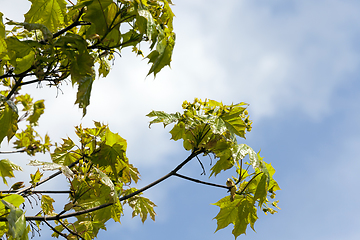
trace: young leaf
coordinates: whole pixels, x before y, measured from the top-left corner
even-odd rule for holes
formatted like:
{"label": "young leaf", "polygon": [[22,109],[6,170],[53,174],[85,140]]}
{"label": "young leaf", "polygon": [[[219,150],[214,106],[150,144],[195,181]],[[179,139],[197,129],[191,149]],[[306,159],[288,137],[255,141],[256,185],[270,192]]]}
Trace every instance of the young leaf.
{"label": "young leaf", "polygon": [[116,202],[118,198],[117,199],[118,194],[117,193],[114,185],[110,178],[103,172],[97,168],[94,168],[99,175],[101,182],[110,188],[111,191],[110,195],[113,196],[113,201]]}
{"label": "young leaf", "polygon": [[41,208],[43,211],[45,215],[51,215],[54,211],[53,202],[55,202],[56,201],[49,196],[47,195],[42,195],[41,200]]}
{"label": "young leaf", "polygon": [[264,202],[265,204],[267,193],[267,176],[264,174],[262,174],[261,178],[257,186],[256,191],[254,195],[254,202],[259,199],[259,206],[261,206]]}
{"label": "young leaf", "polygon": [[[18,118],[18,114],[11,108],[7,102],[5,103],[4,104],[4,108],[0,109],[0,127],[1,125],[0,132],[0,143],[2,142],[5,136],[6,136],[9,142],[14,135],[18,128],[17,122]],[[1,106],[1,101],[0,104]]]}
{"label": "young leaf", "polygon": [[23,72],[27,70],[33,65],[35,58],[35,53],[31,45],[31,43],[36,43],[38,42],[29,40],[25,41],[20,41],[18,38],[14,37],[9,37],[5,40],[7,45],[8,51],[8,55],[10,59],[10,63],[15,67],[14,71],[15,73],[19,73]]}
{"label": "young leaf", "polygon": [[44,112],[45,106],[44,104],[44,100],[38,100],[40,101],[36,101],[33,105],[33,108],[32,113],[27,119],[28,121],[36,126],[39,118]]}
{"label": "young leaf", "polygon": [[[2,200],[4,200],[9,203],[10,203],[14,206],[18,208],[23,202],[24,204],[25,199],[21,196],[17,194],[9,194],[5,196],[2,196]],[[0,202],[0,212],[3,212],[4,208],[5,210],[5,205]]]}
{"label": "young leaf", "polygon": [[5,40],[5,27],[3,23],[2,16],[3,18],[3,13],[0,12],[0,56],[1,58],[3,53],[7,54],[6,53],[6,48],[7,48]]}
{"label": "young leaf", "polygon": [[42,172],[41,174],[38,168],[35,174],[30,174],[30,178],[31,178],[30,182],[34,187],[38,181],[39,182],[42,176],[43,176]]}
{"label": "young leaf", "polygon": [[157,49],[151,52],[146,58],[150,59],[149,60],[149,63],[153,63],[147,75],[150,75],[152,72],[156,78],[156,75],[160,70],[166,66],[170,66],[171,58],[175,43],[175,35],[173,32],[172,35],[167,36],[157,43]]}
{"label": "young leaf", "polygon": [[214,219],[218,220],[217,221],[217,227],[216,231],[217,231],[226,227],[231,223],[235,226],[232,232],[236,239],[240,234],[246,234],[246,229],[249,224],[254,230],[254,224],[257,219],[257,212],[256,208],[252,205],[252,199],[249,197],[241,197],[236,195],[234,201],[230,201],[230,197],[228,196],[220,200],[214,204],[220,207],[220,211]]}
{"label": "young leaf", "polygon": [[[103,0],[101,1],[84,1],[80,4],[86,5],[87,6],[87,10],[84,16],[83,15],[83,20],[86,21],[91,22],[95,27],[95,33],[99,34],[100,36],[104,36],[105,34],[108,30],[111,22],[108,22],[107,18],[108,10],[109,5],[113,3],[113,0]],[[79,5],[75,7],[81,7],[81,5]]]}
{"label": "young leaf", "polygon": [[85,76],[78,80],[79,87],[78,85],[78,87],[77,98],[75,102],[75,104],[79,104],[79,108],[82,108],[83,110],[83,116],[87,115],[86,114],[86,109],[87,107],[90,103],[90,98],[92,86],[94,80],[94,76]]}
{"label": "young leaf", "polygon": [[[42,166],[42,168],[44,171],[48,171],[48,170],[52,171],[53,170],[61,170],[64,175],[68,178],[72,178],[74,175],[74,174],[68,166],[65,166],[61,164],[48,162],[43,162],[36,160],[31,160],[29,164],[27,165],[34,166]],[[36,176],[33,177],[36,178]]]}
{"label": "young leaf", "polygon": [[13,171],[15,170],[22,171],[22,168],[19,166],[11,162],[11,161],[7,159],[4,159],[0,160],[0,176],[2,177],[4,184],[8,185],[6,180],[5,177],[8,177],[13,178],[14,176]]}
{"label": "young leaf", "polygon": [[132,217],[139,215],[142,222],[144,223],[147,218],[148,214],[152,220],[155,221],[155,216],[156,214],[153,208],[157,206],[151,201],[147,198],[139,196],[134,196],[129,202],[129,206],[134,209],[133,210]]}
{"label": "young leaf", "polygon": [[151,121],[149,125],[149,127],[154,123],[158,123],[162,122],[164,125],[165,128],[166,126],[167,125],[177,121],[181,116],[181,114],[179,113],[172,114],[168,114],[162,111],[153,111],[146,115],[146,116],[151,118],[152,117],[157,117]]}
{"label": "young leaf", "polygon": [[50,31],[54,32],[65,25],[64,19],[66,12],[66,0],[30,0],[32,3],[30,10],[25,14],[25,22],[32,23],[37,23],[45,25]]}

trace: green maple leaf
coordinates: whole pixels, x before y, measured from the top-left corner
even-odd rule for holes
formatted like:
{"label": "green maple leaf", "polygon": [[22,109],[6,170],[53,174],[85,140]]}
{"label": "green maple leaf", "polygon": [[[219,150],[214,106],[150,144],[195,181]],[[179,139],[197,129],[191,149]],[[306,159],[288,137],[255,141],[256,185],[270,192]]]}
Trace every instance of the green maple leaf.
{"label": "green maple leaf", "polygon": [[131,208],[133,208],[132,218],[138,215],[139,215],[142,222],[144,223],[149,215],[152,220],[155,221],[155,216],[156,214],[154,210],[155,204],[147,198],[139,196],[135,196],[131,198],[128,203]]}
{"label": "green maple leaf", "polygon": [[[0,132],[0,143],[2,142],[6,135],[8,142],[15,134],[18,128],[17,122],[18,116],[17,112],[14,111],[11,107],[8,102],[3,103],[5,106],[0,111],[0,127],[1,125]],[[1,103],[0,101],[0,105],[1,107]]]}
{"label": "green maple leaf", "polygon": [[[5,201],[12,204],[13,206],[18,207],[25,201],[23,197],[17,194],[9,194],[3,197],[2,196],[2,200],[6,200]],[[1,202],[0,203],[0,213],[2,213],[3,214],[5,209],[5,205]]]}
{"label": "green maple leaf", "polygon": [[152,63],[152,65],[147,75],[149,75],[154,72],[154,76],[164,67],[168,65],[169,66],[170,66],[171,58],[175,43],[175,35],[173,32],[172,34],[163,38],[162,40],[158,41],[157,45],[156,50],[152,51],[146,58],[150,59],[148,63]]}
{"label": "green maple leaf", "polygon": [[0,55],[1,57],[4,52],[6,55],[7,44],[6,46],[5,37],[5,27],[3,23],[2,18],[3,15],[0,11]]}
{"label": "green maple leaf", "polygon": [[100,34],[98,35],[102,36],[108,31],[110,24],[109,20],[107,18],[107,7],[114,2],[111,0],[104,0],[100,1],[96,0],[97,1],[84,1],[75,7],[79,8],[86,5],[87,6],[87,10],[84,16],[83,15],[83,20],[86,21],[91,22],[95,27],[95,33]]}
{"label": "green maple leaf", "polygon": [[4,159],[0,160],[0,175],[2,178],[4,183],[7,185],[7,181],[6,181],[5,177],[8,177],[13,178],[14,176],[13,171],[15,170],[22,171],[22,168],[19,166],[11,162],[11,161],[7,159]]}
{"label": "green maple leaf", "polygon": [[6,217],[8,221],[9,233],[14,239],[28,239],[27,234],[27,232],[25,214],[22,210],[16,207],[12,204],[4,200],[0,200],[10,211],[9,215]]}
{"label": "green maple leaf", "polygon": [[35,102],[33,106],[33,110],[31,115],[29,116],[27,120],[31,123],[37,125],[38,120],[40,117],[44,112],[45,107],[44,102],[44,100],[40,100],[36,102]]}
{"label": "green maple leaf", "polygon": [[74,146],[75,148],[75,143],[69,138],[67,139],[61,139],[63,140],[63,144],[55,149],[53,153],[51,153],[52,162],[65,165],[69,165],[77,160],[77,156],[76,153],[70,151]]}
{"label": "green maple leaf", "polygon": [[215,205],[220,207],[220,211],[214,219],[218,220],[217,221],[217,227],[216,231],[217,231],[226,227],[230,224],[233,224],[234,228],[232,232],[236,239],[240,235],[246,233],[247,225],[248,227],[249,223],[253,230],[254,228],[254,224],[257,219],[257,209],[252,205],[253,201],[251,197],[247,197],[241,196],[236,195],[234,201],[230,201],[230,196],[225,197],[219,200]]}
{"label": "green maple leaf", "polygon": [[82,108],[83,110],[83,117],[84,115],[85,117],[87,109],[86,111],[87,106],[90,104],[90,98],[92,87],[93,81],[95,80],[94,75],[90,76],[86,76],[82,77],[77,81],[79,85],[78,88],[77,97],[75,103],[75,104],[79,104],[79,108]]}
{"label": "green maple leaf", "polygon": [[35,59],[35,52],[33,51],[32,44],[36,44],[35,41],[27,40],[29,41],[21,41],[19,40],[15,37],[9,37],[5,39],[8,49],[8,54],[11,63],[15,68],[14,72],[16,73],[20,73],[29,69],[32,65]]}
{"label": "green maple leaf", "polygon": [[168,124],[170,124],[177,121],[181,116],[181,114],[179,113],[172,114],[168,114],[162,111],[153,111],[146,115],[148,117],[157,117],[150,122],[149,127],[154,123],[158,123],[162,122],[165,128]]}
{"label": "green maple leaf", "polygon": [[56,201],[49,196],[47,195],[42,195],[41,200],[41,208],[43,211],[45,215],[49,215],[53,213],[54,210],[53,203],[54,202]]}
{"label": "green maple leaf", "polygon": [[242,119],[239,115],[246,109],[244,108],[235,108],[228,113],[227,113],[221,116],[221,118],[224,122],[226,126],[229,131],[234,133],[239,136],[245,138],[245,133],[246,125]]}
{"label": "green maple leaf", "polygon": [[31,178],[30,182],[34,187],[38,181],[39,182],[42,176],[43,176],[42,172],[41,174],[38,168],[35,174],[30,174],[30,178]]}
{"label": "green maple leaf", "polygon": [[112,145],[117,144],[121,146],[122,146],[122,150],[126,152],[127,144],[126,140],[119,135],[119,134],[111,132],[109,128],[107,128],[104,136],[105,144],[109,145],[110,146],[114,146]]}
{"label": "green maple leaf", "polygon": [[156,24],[149,10],[143,4],[139,4],[138,11],[138,16],[139,16],[137,20],[138,27],[139,27],[141,32],[146,32],[146,34],[151,40],[153,34],[156,33]]}
{"label": "green maple leaf", "polygon": [[25,14],[25,22],[32,23],[36,23],[45,25],[50,31],[54,32],[65,25],[64,19],[67,11],[66,8],[66,0],[30,0],[32,3],[30,10]]}
{"label": "green maple leaf", "polygon": [[259,200],[259,206],[260,206],[266,201],[267,191],[267,176],[264,174],[263,174],[257,186],[254,196],[254,203],[258,198]]}

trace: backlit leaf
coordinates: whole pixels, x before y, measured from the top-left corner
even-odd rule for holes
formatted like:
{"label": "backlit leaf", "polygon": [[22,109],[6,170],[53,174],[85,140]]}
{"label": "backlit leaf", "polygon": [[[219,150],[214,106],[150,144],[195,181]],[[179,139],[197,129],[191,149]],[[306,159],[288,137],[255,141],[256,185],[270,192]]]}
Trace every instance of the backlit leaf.
{"label": "backlit leaf", "polygon": [[172,35],[159,41],[157,45],[157,49],[151,52],[146,58],[150,59],[149,60],[149,63],[153,63],[147,75],[149,75],[154,72],[154,76],[164,67],[168,65],[169,66],[170,66],[171,58],[175,43],[175,34]]}
{"label": "backlit leaf", "polygon": [[6,55],[7,44],[6,46],[5,37],[5,27],[3,23],[2,16],[3,18],[3,13],[0,12],[0,56],[1,58],[4,52]]}
{"label": "backlit leaf", "polygon": [[8,221],[9,232],[11,236],[15,239],[23,239],[24,235],[27,235],[26,226],[25,213],[20,209],[16,207],[10,203],[4,200],[1,200],[4,205],[11,210],[8,216],[6,217]]}
{"label": "backlit leaf", "polygon": [[5,39],[8,49],[8,54],[11,63],[15,68],[14,72],[16,73],[20,73],[25,71],[29,69],[32,65],[35,59],[35,53],[32,48],[31,43],[34,41],[21,41],[19,40],[15,37],[9,37]]}
{"label": "backlit leaf", "polygon": [[34,187],[38,181],[39,182],[41,178],[43,175],[44,174],[40,173],[39,169],[34,173],[36,174],[30,174],[30,178],[31,178],[30,182]]}
{"label": "backlit leaf", "polygon": [[265,202],[267,194],[267,176],[264,174],[262,174],[261,178],[258,184],[257,185],[256,191],[254,195],[254,202],[259,199],[259,206],[260,206]]}
{"label": "backlit leaf", "polygon": [[32,114],[26,119],[31,123],[37,125],[38,120],[40,117],[44,112],[45,107],[44,102],[44,100],[38,100],[40,101],[36,101],[33,105]]}
{"label": "backlit leaf", "polygon": [[[1,128],[0,129],[0,143],[2,142],[5,137],[7,137],[8,141],[14,136],[18,128],[17,123],[18,118],[18,114],[7,104],[9,103],[4,103],[4,108],[0,109],[0,124]],[[1,101],[0,104],[1,106]]]}
{"label": "backlit leaf", "polygon": [[79,87],[78,85],[78,87],[77,98],[75,102],[75,104],[79,104],[79,108],[82,108],[83,110],[83,116],[87,115],[86,114],[86,109],[87,107],[90,103],[90,98],[92,86],[94,80],[94,76],[85,76],[78,80]]}
{"label": "backlit leaf", "polygon": [[157,117],[151,121],[149,125],[149,127],[154,123],[158,123],[162,122],[164,124],[164,128],[167,125],[176,121],[181,117],[180,113],[172,114],[168,114],[162,111],[153,111],[146,115],[148,117]]}
{"label": "backlit leaf", "polygon": [[45,215],[51,215],[54,211],[53,203],[56,201],[49,196],[47,195],[42,195],[41,200],[41,208],[43,211]]}
{"label": "backlit leaf", "polygon": [[50,31],[55,32],[60,28],[64,26],[65,22],[64,20],[66,12],[66,0],[30,0],[32,3],[30,10],[25,14],[25,22],[32,23],[37,23],[45,25]]}
{"label": "backlit leaf", "polygon": [[142,222],[144,223],[147,218],[148,214],[152,220],[155,221],[155,216],[156,214],[154,210],[155,204],[147,198],[139,196],[134,196],[129,202],[129,206],[134,209],[133,210],[132,217],[139,215]]}
{"label": "backlit leaf", "polygon": [[3,159],[1,160],[0,161],[0,175],[2,178],[4,183],[7,185],[7,181],[6,181],[5,177],[8,177],[13,178],[14,176],[13,171],[15,170],[22,171],[22,168],[11,162],[11,161],[7,159]]}

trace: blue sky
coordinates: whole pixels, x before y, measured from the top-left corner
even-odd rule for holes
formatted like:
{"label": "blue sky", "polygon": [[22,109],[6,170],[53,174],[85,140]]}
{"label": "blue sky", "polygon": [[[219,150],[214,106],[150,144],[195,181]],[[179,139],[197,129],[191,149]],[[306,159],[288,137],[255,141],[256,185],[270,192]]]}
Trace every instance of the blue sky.
{"label": "blue sky", "polygon": [[[123,58],[117,58],[110,77],[95,81],[90,106],[86,117],[82,119],[82,112],[74,105],[76,93],[70,86],[62,86],[63,93],[56,98],[56,89],[26,87],[36,99],[46,98],[46,111],[40,122],[40,132],[48,133],[54,141],[67,136],[74,137],[73,126],[80,124],[91,126],[93,120],[108,123],[111,129],[128,140],[128,157],[139,169],[142,176],[140,187],[166,174],[188,155],[178,142],[169,141],[169,128],[164,130],[160,125],[149,129],[146,114],[152,110],[180,111],[183,100],[192,101],[194,97],[215,99],[228,104],[244,101],[250,104],[249,111],[254,121],[253,130],[243,142],[262,152],[266,162],[271,162],[277,171],[274,176],[282,189],[277,195],[282,210],[274,215],[267,216],[259,212],[259,219],[255,225],[256,233],[249,229],[246,236],[241,236],[237,239],[306,239],[313,240],[360,239],[359,220],[360,207],[357,203],[360,196],[359,154],[360,140],[360,82],[360,2],[353,0],[285,1],[281,0],[265,1],[194,1],[174,1],[176,44],[171,67],[160,72],[155,80],[151,77],[144,78],[149,68],[145,60],[132,56],[129,50],[122,53]],[[138,218],[132,219],[130,211],[126,211],[121,224],[108,224],[108,231],[100,232],[99,239],[104,239],[117,237],[128,240],[143,239],[233,239],[230,227],[214,234],[218,207],[210,205],[227,194],[225,190],[194,184],[174,177],[149,190],[145,194],[158,205],[156,222],[147,221],[143,225]],[[13,20],[21,21],[29,5],[25,0],[10,1],[0,0],[0,11]],[[200,176],[201,168],[197,162],[192,162],[182,170],[184,174],[207,181],[207,176]],[[231,172],[210,181],[222,183],[233,172]],[[49,156],[37,156],[37,160],[49,160]],[[204,158],[204,165],[209,168],[208,160]],[[23,158],[18,157],[14,162],[22,162]]]}

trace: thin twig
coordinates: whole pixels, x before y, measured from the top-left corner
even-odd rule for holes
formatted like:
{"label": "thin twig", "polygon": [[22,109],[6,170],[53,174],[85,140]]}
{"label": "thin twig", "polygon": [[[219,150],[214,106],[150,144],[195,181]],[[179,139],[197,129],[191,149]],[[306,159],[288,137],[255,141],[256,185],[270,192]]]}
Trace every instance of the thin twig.
{"label": "thin twig", "polygon": [[50,225],[46,219],[42,220],[47,224],[50,229],[61,236],[65,238],[67,238],[67,235],[63,233],[60,232]]}
{"label": "thin twig", "polygon": [[240,181],[241,183],[242,177],[242,158],[240,161],[240,167],[239,178],[237,182],[234,184],[237,185]]}
{"label": "thin twig", "polygon": [[198,157],[197,155],[196,157],[202,168],[203,172],[202,171],[201,175],[206,175],[205,169],[202,163]]}
{"label": "thin twig", "polygon": [[228,189],[230,188],[224,185],[222,185],[206,182],[196,179],[189,177],[176,173],[173,175],[190,181],[191,181],[202,184],[216,187],[224,188]]}
{"label": "thin twig", "polygon": [[264,172],[260,172],[258,173],[252,178],[250,180],[241,191],[242,192],[238,193],[240,195],[244,192],[253,179],[254,179],[260,174]]}
{"label": "thin twig", "polygon": [[68,231],[72,234],[80,238],[81,239],[85,239],[82,237],[77,233],[70,229],[63,223],[61,222],[63,221],[59,221],[60,224]]}
{"label": "thin twig", "polygon": [[80,18],[84,13],[85,8],[81,8],[79,14],[74,22],[67,27],[65,27],[65,28],[61,30],[56,33],[53,34],[53,38],[55,38],[59,36],[73,28],[80,25],[85,25],[84,22],[79,21]]}

